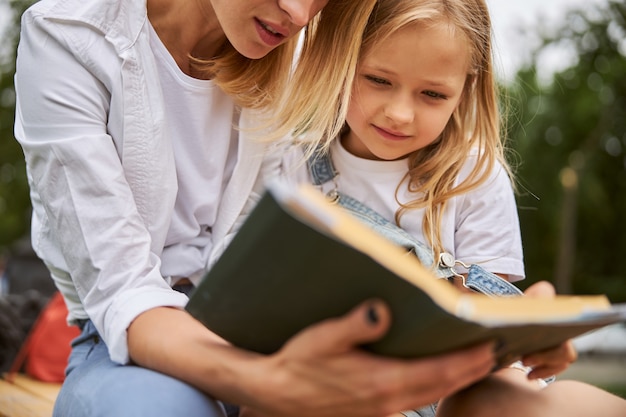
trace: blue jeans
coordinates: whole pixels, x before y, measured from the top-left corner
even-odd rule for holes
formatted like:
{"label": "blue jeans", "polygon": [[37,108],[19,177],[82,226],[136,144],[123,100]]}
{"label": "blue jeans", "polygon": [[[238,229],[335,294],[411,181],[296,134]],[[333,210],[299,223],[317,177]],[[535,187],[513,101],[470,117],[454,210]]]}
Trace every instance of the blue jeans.
{"label": "blue jeans", "polygon": [[[87,320],[84,325],[81,335],[72,342],[72,350],[66,372],[67,376],[55,404],[53,417],[216,417],[238,417],[238,407],[219,402],[191,386],[179,380],[161,373],[133,365],[120,365],[111,361],[106,347],[91,321]],[[411,417],[435,417],[435,408],[434,403],[419,410],[408,412]]]}
{"label": "blue jeans", "polygon": [[225,417],[238,414],[235,409],[232,414],[226,411],[226,406],[188,384],[174,378],[149,369],[131,365],[120,365],[111,361],[108,350],[91,321],[85,321],[81,335],[72,342],[72,350],[66,372],[67,376],[55,404],[53,417],[149,417]]}

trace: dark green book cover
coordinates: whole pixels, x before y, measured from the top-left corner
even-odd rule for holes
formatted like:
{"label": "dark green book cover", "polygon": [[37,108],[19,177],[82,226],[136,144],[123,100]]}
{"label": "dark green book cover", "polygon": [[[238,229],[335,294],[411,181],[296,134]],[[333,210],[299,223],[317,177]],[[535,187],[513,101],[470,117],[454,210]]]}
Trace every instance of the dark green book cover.
{"label": "dark green book cover", "polygon": [[619,314],[611,310],[585,315],[574,320],[507,324],[485,324],[461,318],[443,308],[416,285],[392,272],[368,255],[332,237],[329,233],[317,230],[308,219],[303,220],[277,201],[275,194],[267,191],[220,258],[191,295],[187,310],[212,331],[237,346],[262,353],[275,352],[291,337],[306,326],[328,318],[343,315],[364,300],[374,298],[382,299],[389,305],[393,318],[391,328],[382,339],[363,348],[379,354],[400,357],[421,357],[449,351],[490,339],[502,340],[505,346],[500,353],[502,363],[510,362],[520,355],[555,346],[568,339],[593,329],[619,320]]}

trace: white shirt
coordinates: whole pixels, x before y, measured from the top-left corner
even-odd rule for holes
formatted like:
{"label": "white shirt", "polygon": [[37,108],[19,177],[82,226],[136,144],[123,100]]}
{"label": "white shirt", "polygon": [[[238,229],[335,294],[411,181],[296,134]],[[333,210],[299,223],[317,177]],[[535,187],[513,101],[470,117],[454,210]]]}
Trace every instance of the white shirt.
{"label": "white shirt", "polygon": [[211,226],[215,223],[219,205],[226,182],[233,170],[237,148],[237,132],[232,128],[238,124],[239,112],[232,100],[210,81],[192,78],[181,71],[155,32],[151,28],[151,46],[157,58],[156,63],[164,95],[168,99],[164,102],[169,135],[172,139],[178,187],[174,210],[161,257],[162,262],[161,271],[164,277],[173,277],[172,283],[179,277],[196,277],[204,272],[212,246]]}
{"label": "white shirt", "polygon": [[[470,192],[450,199],[443,214],[441,235],[442,243],[447,252],[466,264],[478,264],[490,272],[509,275],[509,280],[516,281],[524,278],[523,254],[517,209],[510,179],[499,163],[494,168],[486,182]],[[397,200],[406,203],[416,198],[409,192],[405,177],[408,167],[408,160],[385,161],[362,159],[351,154],[344,149],[338,139],[331,144],[331,157],[338,175],[335,180],[338,190],[360,201],[376,211],[388,220],[394,222],[394,217],[399,207]],[[306,165],[302,165],[302,150],[294,146],[277,162],[277,157],[270,155],[264,164],[262,181],[266,182],[277,176],[283,180],[292,183],[312,182]],[[422,228],[424,209],[412,209],[401,216],[399,226],[421,242],[428,242]],[[455,183],[457,184],[468,176],[476,161],[476,150],[467,159]],[[462,267],[457,267],[459,273],[468,272]],[[257,192],[262,187],[256,186]]]}
{"label": "white shirt", "polygon": [[[184,276],[202,267],[215,240],[220,241],[230,231],[257,176],[262,148],[230,129],[236,114],[232,102],[217,90],[199,109],[188,109],[198,116],[188,138],[181,138],[171,116],[173,103],[195,106],[203,91],[214,89],[209,83],[189,84],[188,90],[199,89],[196,98],[186,95],[167,97],[178,82],[160,84],[164,68],[158,68],[150,41],[151,35],[144,0],[123,0],[100,2],[40,0],[23,15],[15,81],[17,96],[15,134],[24,150],[33,206],[32,240],[35,251],[45,262],[69,309],[69,321],[90,318],[106,343],[113,361],[128,363],[126,330],[135,317],[152,308],[162,306],[184,307],[188,297],[171,289],[167,275]],[[205,140],[207,145],[190,160],[189,153]],[[219,106],[223,112],[212,118],[206,110]],[[239,121],[244,130],[250,125],[244,111]]]}

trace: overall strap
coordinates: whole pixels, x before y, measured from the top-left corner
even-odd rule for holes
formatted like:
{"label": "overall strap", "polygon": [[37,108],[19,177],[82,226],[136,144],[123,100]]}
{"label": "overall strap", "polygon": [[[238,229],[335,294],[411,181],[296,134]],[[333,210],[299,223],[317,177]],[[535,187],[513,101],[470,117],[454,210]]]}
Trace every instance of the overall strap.
{"label": "overall strap", "polygon": [[402,229],[382,216],[377,212],[358,200],[338,190],[334,180],[338,174],[333,165],[330,154],[319,149],[306,161],[314,185],[321,187],[329,184],[331,188],[325,190],[326,197],[332,202],[340,205],[356,217],[379,233],[398,245],[407,249],[408,252],[415,254],[423,265],[431,270],[438,278],[449,278],[455,275],[451,266],[436,262],[431,248],[418,240]]}
{"label": "overall strap", "polygon": [[319,146],[307,161],[307,165],[314,185],[318,186],[333,180],[337,175],[337,173],[332,162],[329,151],[325,151]]}

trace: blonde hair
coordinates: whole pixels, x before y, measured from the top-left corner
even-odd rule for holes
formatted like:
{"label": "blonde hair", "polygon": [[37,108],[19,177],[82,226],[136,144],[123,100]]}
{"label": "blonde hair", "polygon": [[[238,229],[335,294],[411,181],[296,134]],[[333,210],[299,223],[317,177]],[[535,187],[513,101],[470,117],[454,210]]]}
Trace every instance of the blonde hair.
{"label": "blonde hair", "polygon": [[275,48],[262,58],[256,59],[247,58],[241,54],[227,41],[222,45],[221,50],[216,57],[209,59],[190,57],[193,68],[200,74],[207,78],[211,78],[223,91],[233,98],[237,105],[248,108],[259,109],[270,106],[274,97],[282,91],[286,89],[298,40],[297,36]]}
{"label": "blonde hair", "polygon": [[269,136],[270,140],[290,135],[302,138],[308,143],[311,151],[320,143],[325,145],[338,135],[344,123],[358,61],[364,31],[377,0],[330,0],[320,16],[307,28],[308,36],[304,39],[299,59],[288,87],[275,101],[271,121],[273,129]]}
{"label": "blonde hair", "polygon": [[[469,192],[487,181],[496,163],[500,163],[511,179],[511,169],[506,160],[501,132],[502,126],[498,103],[498,91],[493,72],[491,37],[492,31],[488,8],[484,0],[380,0],[372,14],[364,35],[361,57],[396,31],[408,25],[446,24],[466,39],[469,50],[470,65],[461,100],[438,139],[430,145],[409,155],[409,190],[419,196],[409,203],[399,203],[401,208],[396,214],[396,224],[400,222],[400,217],[411,209],[424,208],[423,231],[437,255],[444,251],[440,235],[442,214],[448,201],[455,196]],[[474,148],[478,149],[477,162],[467,177],[455,187],[455,182],[463,165]]]}
{"label": "blonde hair", "polygon": [[[240,54],[230,43],[226,42],[218,56],[212,59],[192,59],[195,69],[213,79],[221,89],[234,98],[238,105],[249,108],[270,110],[271,116],[269,123],[275,129],[268,139],[277,139],[290,133],[313,129],[317,131],[334,132],[334,125],[344,123],[333,120],[341,120],[349,94],[342,98],[347,77],[351,79],[355,70],[361,38],[354,33],[362,33],[373,6],[377,0],[329,0],[328,4],[313,18],[303,30],[301,39],[295,37],[274,49],[261,59],[249,59]],[[301,56],[304,65],[295,65],[298,42],[302,42]],[[340,106],[333,106],[342,110],[335,112],[325,111],[339,102]],[[265,129],[262,134],[268,135]]]}
{"label": "blonde hair", "polygon": [[239,106],[253,109],[264,108],[270,105],[275,95],[286,88],[297,40],[292,39],[276,48],[261,59],[251,59],[242,55],[229,43],[223,45],[221,53],[215,58],[208,60],[196,59],[192,58],[192,64],[200,73],[213,80],[224,92],[232,97]]}
{"label": "blonde hair", "polygon": [[[498,161],[512,179],[512,173],[504,155],[504,145],[500,135],[501,126],[497,86],[493,72],[491,38],[491,23],[488,8],[484,0],[388,0],[368,1],[340,0],[344,10],[349,7],[345,2],[359,3],[354,8],[352,16],[346,14],[333,20],[333,26],[326,25],[322,31],[324,20],[318,21],[315,35],[307,42],[292,82],[293,89],[279,103],[279,117],[284,126],[296,126],[295,135],[302,135],[308,144],[309,152],[317,146],[327,147],[331,139],[339,136],[344,123],[358,61],[392,34],[408,25],[418,24],[427,25],[445,23],[468,41],[470,64],[462,98],[440,137],[433,144],[410,155],[409,190],[420,197],[402,205],[395,218],[397,224],[409,209],[424,208],[423,230],[436,254],[443,251],[440,234],[442,214],[449,199],[472,190],[484,183]],[[478,148],[477,163],[466,179],[454,186],[460,170],[473,148]]]}

